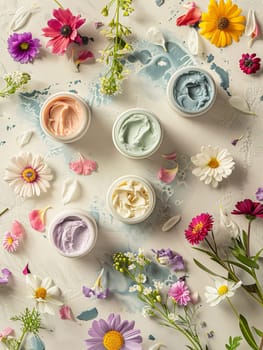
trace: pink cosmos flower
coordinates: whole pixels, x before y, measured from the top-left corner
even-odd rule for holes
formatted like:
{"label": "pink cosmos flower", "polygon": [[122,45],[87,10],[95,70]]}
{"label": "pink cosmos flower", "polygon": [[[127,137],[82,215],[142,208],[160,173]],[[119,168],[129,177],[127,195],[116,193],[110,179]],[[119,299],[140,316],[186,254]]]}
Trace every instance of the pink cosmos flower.
{"label": "pink cosmos flower", "polygon": [[17,249],[19,245],[19,240],[17,236],[10,232],[7,232],[4,237],[2,244],[5,250],[6,250],[10,253],[14,253]]}
{"label": "pink cosmos flower", "polygon": [[1,332],[0,333],[0,341],[1,343],[2,339],[7,337],[12,334],[14,330],[12,328],[8,327],[6,328]]}
{"label": "pink cosmos flower", "polygon": [[244,73],[248,74],[252,74],[257,72],[260,68],[260,64],[261,58],[258,57],[257,58],[255,53],[251,54],[247,53],[246,54],[242,54],[242,58],[239,61],[240,68]]}
{"label": "pink cosmos flower", "polygon": [[210,230],[211,232],[213,225],[213,218],[210,214],[206,213],[203,213],[193,218],[188,227],[185,231],[185,236],[191,245],[198,244],[205,239],[205,238]]}
{"label": "pink cosmos flower", "polygon": [[45,231],[45,217],[46,211],[51,207],[45,207],[47,208],[36,210],[38,209],[33,210],[29,213],[29,217],[30,223],[32,228],[36,230],[36,231],[43,232]]}
{"label": "pink cosmos flower", "polygon": [[168,292],[168,294],[178,305],[182,305],[185,306],[191,301],[190,292],[188,288],[185,284],[185,281],[181,280],[178,280],[177,282],[172,285]]}
{"label": "pink cosmos flower", "polygon": [[185,14],[177,18],[176,23],[177,26],[190,25],[194,25],[199,22],[201,17],[201,13],[200,9],[196,6],[195,2],[191,2],[190,4],[185,6],[189,10]]}
{"label": "pink cosmos flower", "polygon": [[79,16],[74,16],[69,9],[64,9],[60,8],[53,10],[53,15],[56,19],[52,19],[47,22],[48,27],[42,29],[45,37],[51,37],[47,44],[47,47],[52,46],[52,53],[57,54],[64,54],[69,45],[73,42],[82,43],[82,37],[78,33],[77,29],[83,25],[87,21]]}
{"label": "pink cosmos flower", "polygon": [[245,200],[237,202],[235,206],[237,208],[231,212],[232,214],[237,215],[245,215],[247,219],[251,220],[257,217],[263,218],[263,204],[259,203],[260,202],[255,202],[249,199],[245,199]]}

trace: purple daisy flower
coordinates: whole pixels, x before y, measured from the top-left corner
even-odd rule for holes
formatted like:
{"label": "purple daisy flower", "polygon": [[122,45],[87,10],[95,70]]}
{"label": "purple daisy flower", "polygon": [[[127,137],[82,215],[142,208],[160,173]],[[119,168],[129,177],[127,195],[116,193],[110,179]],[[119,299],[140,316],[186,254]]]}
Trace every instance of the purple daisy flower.
{"label": "purple daisy flower", "polygon": [[39,54],[39,49],[41,45],[39,39],[33,39],[32,37],[32,33],[30,32],[27,32],[23,33],[15,33],[9,36],[8,41],[8,50],[11,56],[14,60],[19,62],[23,64],[24,63],[32,62],[35,57]]}
{"label": "purple daisy flower", "polygon": [[134,330],[135,321],[130,322],[126,320],[125,321],[121,321],[120,315],[116,315],[112,313],[108,317],[107,322],[103,319],[93,321],[92,326],[87,333],[93,338],[85,340],[85,341],[88,346],[87,350],[141,350],[142,337],[140,335],[140,330]]}

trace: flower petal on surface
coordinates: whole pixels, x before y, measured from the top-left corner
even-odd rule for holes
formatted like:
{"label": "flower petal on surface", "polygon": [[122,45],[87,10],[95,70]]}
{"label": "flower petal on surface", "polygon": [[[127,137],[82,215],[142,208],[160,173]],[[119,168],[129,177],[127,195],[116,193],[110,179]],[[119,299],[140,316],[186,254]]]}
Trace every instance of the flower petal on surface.
{"label": "flower petal on surface", "polygon": [[16,220],[12,223],[11,232],[19,239],[21,239],[23,237],[24,233],[24,229],[20,222]]}
{"label": "flower petal on surface", "polygon": [[43,232],[45,231],[45,215],[46,211],[51,207],[49,206],[43,209],[36,209],[32,210],[29,214],[29,220],[32,228],[36,230],[36,231]]}
{"label": "flower petal on surface", "polygon": [[159,171],[157,175],[158,179],[162,181],[163,182],[168,183],[168,184],[172,182],[175,178],[179,169],[178,163],[175,168],[171,169],[164,168],[162,167]]}
{"label": "flower petal on surface", "polygon": [[166,159],[169,160],[176,160],[177,156],[176,152],[172,152],[167,154],[162,154],[161,156]]}
{"label": "flower petal on surface", "polygon": [[72,311],[70,307],[66,305],[63,305],[59,310],[60,318],[63,320],[72,320],[74,319],[72,313]]}

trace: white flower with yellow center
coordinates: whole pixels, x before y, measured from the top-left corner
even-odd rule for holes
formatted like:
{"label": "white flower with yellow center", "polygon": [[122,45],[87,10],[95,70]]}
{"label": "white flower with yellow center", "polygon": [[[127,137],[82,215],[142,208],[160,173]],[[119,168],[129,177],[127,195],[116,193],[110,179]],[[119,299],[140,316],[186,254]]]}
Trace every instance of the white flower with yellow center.
{"label": "white flower with yellow center", "polygon": [[39,312],[42,313],[54,314],[53,305],[61,305],[63,304],[59,299],[61,295],[61,291],[48,276],[42,280],[36,275],[28,274],[26,277],[26,282],[30,289],[31,293],[30,297],[36,301],[36,306]]}
{"label": "white flower with yellow center", "polygon": [[232,281],[226,280],[221,278],[217,278],[216,280],[215,278],[215,287],[206,286],[205,288],[206,292],[204,294],[206,298],[206,302],[212,306],[214,306],[218,304],[223,300],[231,297],[235,294],[235,290],[241,286],[242,282],[240,281],[236,283]]}
{"label": "white flower with yellow center", "polygon": [[25,152],[11,158],[11,163],[6,169],[6,173],[4,179],[14,190],[16,194],[22,197],[26,197],[39,196],[42,192],[46,192],[50,186],[50,182],[53,178],[50,168],[46,164],[43,158],[39,155],[34,155],[28,152]]}
{"label": "white flower with yellow center", "polygon": [[191,172],[196,176],[200,178],[200,181],[202,181],[206,184],[210,185],[215,188],[216,188],[221,181],[229,176],[232,172],[235,164],[231,155],[227,149],[222,149],[210,145],[201,147],[201,152],[191,157],[191,162],[197,167]]}

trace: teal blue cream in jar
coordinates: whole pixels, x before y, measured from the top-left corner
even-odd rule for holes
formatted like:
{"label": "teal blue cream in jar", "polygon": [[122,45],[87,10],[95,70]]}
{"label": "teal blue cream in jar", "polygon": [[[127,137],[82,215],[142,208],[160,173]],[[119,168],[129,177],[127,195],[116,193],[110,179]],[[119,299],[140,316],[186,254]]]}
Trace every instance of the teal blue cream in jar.
{"label": "teal blue cream in jar", "polygon": [[145,109],[139,108],[134,108],[126,111],[119,116],[113,125],[112,134],[113,143],[119,152],[128,158],[139,159],[147,158],[148,157],[155,153],[160,146],[163,137],[163,133],[161,125],[157,117],[152,113]]}
{"label": "teal blue cream in jar", "polygon": [[203,69],[193,66],[189,67],[185,67],[175,72],[168,82],[167,93],[170,104],[180,115],[187,117],[193,117],[202,115],[209,111],[216,99],[216,85],[211,75]]}

